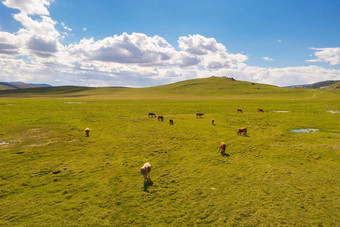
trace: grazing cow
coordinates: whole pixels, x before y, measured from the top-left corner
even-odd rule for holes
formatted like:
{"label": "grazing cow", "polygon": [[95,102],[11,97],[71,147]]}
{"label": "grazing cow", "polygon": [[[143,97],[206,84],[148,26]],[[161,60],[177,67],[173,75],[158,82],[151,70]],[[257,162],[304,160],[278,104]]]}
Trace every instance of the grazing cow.
{"label": "grazing cow", "polygon": [[173,125],[174,124],[173,120],[170,119],[169,122],[170,125]]}
{"label": "grazing cow", "polygon": [[212,125],[215,125],[215,120],[213,118],[212,123]]}
{"label": "grazing cow", "polygon": [[156,114],[152,113],[149,113],[149,117],[156,117]]}
{"label": "grazing cow", "polygon": [[237,109],[237,113],[240,113],[238,112],[243,113],[241,109]]}
{"label": "grazing cow", "polygon": [[86,137],[89,137],[90,130],[91,129],[87,128],[86,127],[85,132]]}
{"label": "grazing cow", "polygon": [[162,123],[164,119],[163,116],[158,116],[158,121],[162,121]]}
{"label": "grazing cow", "polygon": [[202,118],[204,115],[204,113],[196,113],[196,118]]}
{"label": "grazing cow", "polygon": [[146,162],[140,170],[141,171],[141,175],[145,176],[144,177],[144,182],[150,180],[151,164],[148,162]]}
{"label": "grazing cow", "polygon": [[239,128],[237,131],[237,135],[243,135],[241,134],[246,135],[247,135],[247,128]]}
{"label": "grazing cow", "polygon": [[225,155],[225,150],[226,146],[225,142],[221,142],[219,148],[219,152],[222,154],[220,155]]}
{"label": "grazing cow", "polygon": [[257,112],[262,112],[263,114],[264,110],[262,109],[258,109]]}

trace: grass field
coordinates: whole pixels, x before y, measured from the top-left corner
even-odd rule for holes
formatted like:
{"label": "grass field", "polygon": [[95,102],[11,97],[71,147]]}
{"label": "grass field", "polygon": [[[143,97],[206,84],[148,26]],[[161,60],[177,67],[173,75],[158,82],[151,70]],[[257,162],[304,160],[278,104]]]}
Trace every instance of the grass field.
{"label": "grass field", "polygon": [[[46,89],[44,93],[34,90],[14,92],[0,92],[0,225],[11,226],[111,225],[118,226],[193,226],[197,225],[208,226],[273,226],[340,226],[340,114],[334,114],[327,111],[340,109],[340,92],[336,90],[283,89],[270,86],[246,83],[221,85],[234,88],[212,90],[223,82],[215,78],[208,80],[188,81],[181,84],[144,89],[115,88],[68,90],[73,88],[59,88],[58,92]],[[139,169],[147,161],[152,164],[151,182],[144,184]],[[149,111],[165,116],[164,123],[148,117]],[[217,152],[221,140],[227,144],[226,156],[222,156]],[[248,127],[248,136],[236,136],[236,130],[240,127]],[[313,133],[293,133],[291,129],[310,129],[320,129]],[[195,119],[195,112],[206,113],[202,119]],[[85,127],[91,128],[90,137],[85,137]],[[257,108],[263,108],[265,113],[256,113]],[[167,123],[168,119],[174,119],[174,126]],[[244,113],[236,113],[239,107]],[[211,123],[211,119],[215,119],[215,127]]]}

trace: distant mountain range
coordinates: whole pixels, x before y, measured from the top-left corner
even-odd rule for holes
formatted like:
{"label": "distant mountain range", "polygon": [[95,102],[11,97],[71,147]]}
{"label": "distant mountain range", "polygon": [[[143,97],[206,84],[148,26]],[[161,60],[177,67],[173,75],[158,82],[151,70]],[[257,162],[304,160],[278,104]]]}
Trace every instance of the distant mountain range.
{"label": "distant mountain range", "polygon": [[337,86],[333,86],[331,85],[336,84],[340,82],[340,80],[327,80],[329,81],[324,81],[311,84],[297,85],[290,86],[286,86],[286,88],[302,88],[315,89],[322,88],[326,89],[329,88],[337,88]]}
{"label": "distant mountain range", "polygon": [[0,82],[0,90],[17,89],[33,88],[42,87],[52,87],[51,85],[47,84],[34,84],[19,82]]}

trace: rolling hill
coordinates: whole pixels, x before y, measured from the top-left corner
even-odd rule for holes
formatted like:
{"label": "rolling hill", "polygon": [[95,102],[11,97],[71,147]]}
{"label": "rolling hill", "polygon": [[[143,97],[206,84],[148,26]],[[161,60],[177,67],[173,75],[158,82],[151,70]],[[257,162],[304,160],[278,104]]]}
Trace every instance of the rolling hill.
{"label": "rolling hill", "polygon": [[298,85],[288,86],[286,87],[289,88],[303,88],[314,89],[326,87],[336,83],[339,83],[340,81],[338,80],[330,80],[326,81],[323,81],[311,84]]}
{"label": "rolling hill", "polygon": [[24,89],[29,88],[46,87],[52,87],[51,85],[45,84],[32,84],[20,82],[0,82],[0,90],[15,89]]}

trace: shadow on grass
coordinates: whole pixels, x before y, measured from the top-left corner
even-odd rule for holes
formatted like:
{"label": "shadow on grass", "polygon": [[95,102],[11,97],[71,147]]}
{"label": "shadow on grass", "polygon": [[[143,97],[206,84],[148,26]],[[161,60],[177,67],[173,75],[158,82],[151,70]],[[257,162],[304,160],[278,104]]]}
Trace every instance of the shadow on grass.
{"label": "shadow on grass", "polygon": [[227,153],[224,153],[220,155],[227,157],[229,157],[231,156]]}
{"label": "shadow on grass", "polygon": [[144,190],[145,192],[149,192],[148,187],[149,187],[153,185],[153,181],[150,179],[149,179],[145,182],[144,183]]}
{"label": "shadow on grass", "polygon": [[237,136],[247,137],[251,137],[248,135],[239,135]]}

